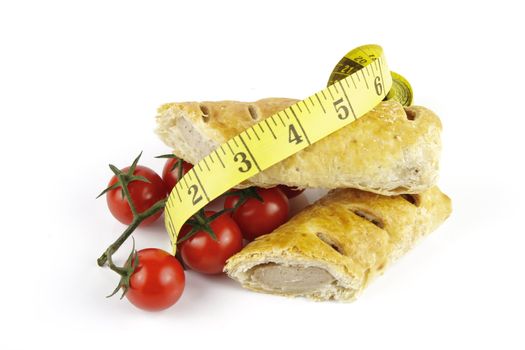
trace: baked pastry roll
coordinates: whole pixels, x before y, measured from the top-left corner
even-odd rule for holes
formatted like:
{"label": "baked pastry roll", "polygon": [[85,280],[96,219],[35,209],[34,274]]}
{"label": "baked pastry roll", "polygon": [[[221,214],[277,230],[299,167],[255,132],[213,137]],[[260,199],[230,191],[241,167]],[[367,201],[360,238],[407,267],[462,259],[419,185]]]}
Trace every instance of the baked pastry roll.
{"label": "baked pastry roll", "polygon": [[[381,103],[361,118],[240,184],[239,188],[251,186],[270,187],[281,184],[303,188],[356,188],[386,195],[405,193],[419,193],[433,186],[437,179],[441,146],[440,136],[441,126],[439,118],[431,111],[423,107],[404,107],[396,101],[390,100]],[[214,150],[218,146],[263,119],[286,108],[298,100],[279,98],[269,98],[250,103],[232,101],[210,102],[189,102],[165,104],[159,108],[157,119],[157,134],[173,151],[175,155],[194,164]]]}
{"label": "baked pastry roll", "polygon": [[410,249],[418,240],[438,227],[451,213],[451,200],[437,188],[437,186],[417,195],[401,195],[390,197],[374,194],[353,189],[340,189],[332,191],[315,203],[307,207],[272,233],[262,236],[250,243],[240,252],[230,258],[224,268],[229,276],[238,281],[246,288],[256,291],[289,296],[302,296],[317,300],[326,300],[351,301],[363,290],[372,279],[383,273],[386,267]]}

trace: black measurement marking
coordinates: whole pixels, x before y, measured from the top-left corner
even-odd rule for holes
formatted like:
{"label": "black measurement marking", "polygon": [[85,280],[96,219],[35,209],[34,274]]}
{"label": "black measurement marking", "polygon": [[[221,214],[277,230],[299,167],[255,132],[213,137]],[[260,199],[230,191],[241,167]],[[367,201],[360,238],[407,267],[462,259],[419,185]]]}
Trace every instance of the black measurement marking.
{"label": "black measurement marking", "polygon": [[188,188],[188,184],[187,180],[185,176],[182,177],[184,178],[182,178],[186,186],[186,188]]}
{"label": "black measurement marking", "polygon": [[350,87],[350,86],[348,82],[348,79],[344,79],[344,81],[346,84],[349,89]]}
{"label": "black measurement marking", "polygon": [[174,186],[176,192],[180,202],[182,203],[182,199],[181,197],[178,189],[177,186]]}
{"label": "black measurement marking", "polygon": [[311,113],[310,110],[307,105],[305,101],[304,100],[302,101],[304,105],[308,112],[309,113]]}
{"label": "black measurement marking", "polygon": [[221,164],[224,169],[225,167],[225,166],[222,160],[216,150],[214,151]]}
{"label": "black measurement marking", "polygon": [[256,124],[258,125],[261,131],[261,133],[264,133],[265,132],[260,123]]}
{"label": "black measurement marking", "polygon": [[327,89],[333,101],[334,97],[331,91],[330,92],[330,87],[333,85],[330,85]]}
{"label": "black measurement marking", "polygon": [[375,60],[373,63],[375,64],[376,70],[379,70],[379,65],[378,60]]}
{"label": "black measurement marking", "polygon": [[325,94],[324,90],[324,88],[321,92],[325,100],[327,100],[327,98]]}
{"label": "black measurement marking", "polygon": [[339,94],[339,90],[338,92],[337,87],[335,84],[335,83],[332,85],[335,90],[337,94]]}
{"label": "black measurement marking", "polygon": [[223,146],[221,143],[220,148],[222,151],[224,155],[226,155],[226,151],[224,151]]}
{"label": "black measurement marking", "polygon": [[[283,111],[289,121],[291,119],[286,110]],[[289,107],[290,109],[292,108],[290,107]]]}
{"label": "black measurement marking", "polygon": [[370,76],[369,66],[367,65],[365,68],[367,72],[368,76]]}
{"label": "black measurement marking", "polygon": [[311,96],[308,97],[308,98],[313,108],[314,106],[315,108],[315,105],[313,101]]}
{"label": "black measurement marking", "polygon": [[171,232],[175,232],[174,227],[172,225],[173,219],[171,215],[171,210],[167,210],[164,212],[167,212],[169,217],[168,224],[169,222],[170,228],[173,231]]}
{"label": "black measurement marking", "polygon": [[271,119],[275,126],[277,126],[277,122],[276,124],[275,119],[274,117],[276,116],[273,116],[269,119]]}
{"label": "black measurement marking", "polygon": [[264,120],[264,121],[266,124],[268,128],[271,132],[271,133],[274,138],[274,139],[278,139],[277,138],[274,132],[267,121],[267,119]]}
{"label": "black measurement marking", "polygon": [[238,149],[239,146],[235,138],[233,140],[235,144],[235,145]]}
{"label": "black measurement marking", "polygon": [[172,221],[173,223],[173,219],[171,215],[171,210],[166,210],[167,214],[168,212],[169,221],[168,219],[168,224],[170,228],[170,232],[173,237],[176,231],[173,226]]}
{"label": "black measurement marking", "polygon": [[198,164],[198,166],[200,171],[203,171],[202,166],[200,161]]}
{"label": "black measurement marking", "polygon": [[311,143],[306,132],[305,131],[299,119],[291,106],[290,109],[294,116],[301,130],[307,141],[310,146],[311,144]]}
{"label": "black measurement marking", "polygon": [[368,66],[371,68],[373,76],[374,74],[375,76],[375,72],[374,67],[375,61],[373,61],[371,65]]}
{"label": "black measurement marking", "polygon": [[187,173],[186,175],[190,181],[192,180],[191,173]]}
{"label": "black measurement marking", "polygon": [[246,129],[244,132],[247,136],[250,141],[251,139],[251,137],[248,132],[249,129]]}
{"label": "black measurement marking", "polygon": [[206,166],[209,172],[210,170],[210,168],[206,160],[206,156],[204,159],[203,157],[203,161]]}
{"label": "black measurement marking", "polygon": [[357,78],[360,83],[361,81],[358,74],[355,74],[355,75]]}
{"label": "black measurement marking", "polygon": [[227,144],[229,148],[230,152],[231,150],[232,156],[234,153],[230,144],[230,142],[227,142]]}
{"label": "black measurement marking", "polygon": [[195,168],[192,168],[194,174],[200,186],[203,191],[204,195],[205,195],[208,202],[210,201],[210,200],[206,191],[204,187],[203,187],[199,177],[198,176],[197,171],[196,173]]}
{"label": "black measurement marking", "polygon": [[239,134],[239,138],[244,146],[246,150],[255,164],[260,173],[261,172],[261,168],[259,167],[258,163],[251,152],[251,151],[247,146],[241,134]]}
{"label": "black measurement marking", "polygon": [[296,106],[299,110],[302,114],[302,110],[299,105],[300,102],[296,104]]}
{"label": "black measurement marking", "polygon": [[355,89],[357,89],[357,87],[352,75],[350,77]]}
{"label": "black measurement marking", "polygon": [[[381,77],[381,81],[384,82],[383,74],[382,69],[382,57],[380,60],[376,60],[379,61],[378,64]],[[385,90],[385,94],[387,93]]]}
{"label": "black measurement marking", "polygon": [[255,128],[251,127],[253,128],[250,128],[251,132],[252,130],[254,134],[259,141],[260,139],[260,138],[256,132]]}
{"label": "black measurement marking", "polygon": [[[342,84],[341,86],[342,90],[348,104],[353,115],[355,121],[357,119],[353,108],[351,103],[347,95],[345,90],[343,89]],[[341,84],[341,83],[339,80],[339,84]]]}
{"label": "black measurement marking", "polygon": [[286,127],[286,125],[282,119],[283,118],[279,115],[281,114],[277,114],[277,116],[278,116],[280,120],[284,127],[285,125]]}
{"label": "black measurement marking", "polygon": [[214,163],[216,162],[214,161],[212,155],[214,154],[210,153],[209,156],[209,158],[213,164]]}
{"label": "black measurement marking", "polygon": [[325,108],[317,94],[317,92],[315,95],[319,103],[322,108],[324,113],[326,114],[326,112]]}
{"label": "black measurement marking", "polygon": [[364,74],[363,70],[361,70],[363,77],[364,80],[367,87],[368,90],[369,88],[368,82]]}

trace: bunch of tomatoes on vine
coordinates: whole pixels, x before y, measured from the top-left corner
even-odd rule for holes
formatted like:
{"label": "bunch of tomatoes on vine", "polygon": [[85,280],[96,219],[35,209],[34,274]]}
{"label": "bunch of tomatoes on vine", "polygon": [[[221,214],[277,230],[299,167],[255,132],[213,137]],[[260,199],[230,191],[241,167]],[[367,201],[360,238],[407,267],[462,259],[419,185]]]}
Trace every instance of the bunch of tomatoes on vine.
{"label": "bunch of tomatoes on vine", "polygon": [[129,166],[121,169],[110,164],[109,166],[114,175],[110,180],[107,187],[99,196],[105,195],[109,210],[113,216],[127,227],[114,243],[109,246],[97,261],[99,266],[107,266],[120,276],[120,281],[110,297],[122,290],[121,298],[125,297],[134,305],[142,309],[152,311],[165,309],[176,303],[183,293],[186,279],[185,268],[204,274],[221,274],[227,260],[242,249],[245,243],[271,232],[289,219],[289,199],[298,196],[304,190],[292,188],[282,185],[270,188],[251,187],[244,189],[232,189],[224,193],[224,204],[221,210],[210,210],[205,207],[191,217],[181,229],[178,236],[176,256],[157,248],[146,248],[136,251],[134,240],[132,250],[124,264],[120,266],[115,265],[112,256],[137,228],[150,225],[161,217],[168,197],[172,189],[185,174],[192,169],[192,165],[170,154],[156,157],[166,159],[161,176],[151,169],[138,164],[142,153]]}

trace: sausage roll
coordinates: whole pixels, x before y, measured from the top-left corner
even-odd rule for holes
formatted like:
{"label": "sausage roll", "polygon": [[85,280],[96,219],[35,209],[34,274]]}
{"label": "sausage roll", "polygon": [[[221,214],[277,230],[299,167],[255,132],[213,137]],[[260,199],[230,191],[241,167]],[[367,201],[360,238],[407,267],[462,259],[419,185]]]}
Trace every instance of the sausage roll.
{"label": "sausage roll", "polygon": [[422,193],[414,195],[383,196],[354,189],[339,189],[331,191],[327,195],[303,210],[272,233],[262,236],[250,243],[240,252],[230,258],[224,269],[230,277],[241,283],[243,287],[260,292],[289,296],[300,296],[318,300],[352,301],[363,290],[372,279],[381,274],[394,261],[405,253],[421,238],[436,229],[451,213],[451,200],[437,188],[434,187]]}
{"label": "sausage roll", "polygon": [[[423,107],[404,107],[396,101],[390,100],[381,103],[361,118],[280,162],[240,184],[239,188],[251,186],[270,187],[280,184],[302,188],[355,188],[386,195],[405,193],[419,193],[432,187],[437,179],[441,146],[440,134],[441,126],[439,118],[431,111]],[[194,164],[214,150],[217,146],[258,122],[286,108],[298,100],[279,98],[269,98],[250,103],[232,101],[171,103],[161,106],[158,111],[156,131],[160,137],[173,151],[176,156]]]}

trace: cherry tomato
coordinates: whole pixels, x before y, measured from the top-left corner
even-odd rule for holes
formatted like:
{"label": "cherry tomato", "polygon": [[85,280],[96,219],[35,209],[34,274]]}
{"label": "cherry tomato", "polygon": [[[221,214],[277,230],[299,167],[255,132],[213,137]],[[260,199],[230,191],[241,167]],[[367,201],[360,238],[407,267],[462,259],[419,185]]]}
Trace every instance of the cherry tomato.
{"label": "cherry tomato", "polygon": [[[262,202],[255,198],[249,198],[233,212],[232,217],[239,226],[244,237],[248,240],[252,240],[259,236],[269,233],[287,221],[289,212],[289,202],[287,197],[277,187],[265,189],[256,188],[256,191],[263,200]],[[224,208],[233,208],[239,199],[239,196],[226,196]]]}
{"label": "cherry tomato", "polygon": [[[167,186],[169,193],[177,183],[179,179],[179,168],[177,167],[173,168],[174,166],[179,160],[178,158],[169,158],[166,162],[164,166],[162,174],[162,178]],[[182,160],[183,175],[193,168],[193,165]]]}
{"label": "cherry tomato", "polygon": [[171,306],[177,302],[182,294],[185,286],[185,276],[183,268],[177,259],[170,254],[160,249],[153,248],[138,250],[138,264],[130,279],[129,289],[125,295],[132,304],[139,308],[150,311],[156,311],[165,309]]}
{"label": "cherry tomato", "polygon": [[[167,196],[168,192],[165,184],[158,174],[149,168],[144,166],[137,165],[133,175],[143,176],[151,182],[149,183],[137,180],[133,181],[128,184],[128,188],[133,202],[138,212],[140,213],[150,208],[153,204]],[[131,210],[127,201],[123,195],[120,185],[118,188],[108,191],[106,198],[109,209],[113,216],[121,222],[127,225],[131,224],[133,217]],[[152,223],[162,215],[162,209],[159,212],[143,221],[140,226],[144,226]],[[109,187],[117,182],[117,177],[113,176],[108,185]],[[120,171],[127,172],[129,168],[128,166]]]}
{"label": "cherry tomato", "polygon": [[[224,213],[209,224],[218,239],[213,239],[210,234],[204,231],[199,231],[190,238],[180,243],[179,247],[184,263],[193,270],[207,274],[218,274],[222,272],[227,259],[238,252],[242,249],[242,235],[238,226],[232,218],[226,213]],[[185,225],[179,234],[179,238],[182,238],[190,231],[191,227]],[[211,211],[207,211],[205,214],[207,218],[215,213]]]}
{"label": "cherry tomato", "polygon": [[304,192],[305,189],[300,189],[296,187],[291,187],[284,185],[278,185],[277,187],[290,199],[291,199],[298,196],[299,195]]}

